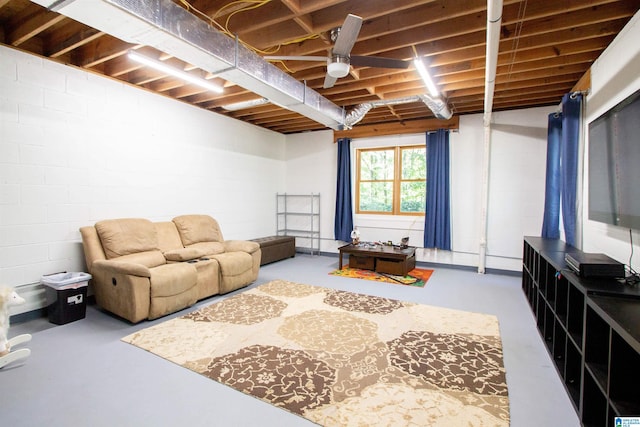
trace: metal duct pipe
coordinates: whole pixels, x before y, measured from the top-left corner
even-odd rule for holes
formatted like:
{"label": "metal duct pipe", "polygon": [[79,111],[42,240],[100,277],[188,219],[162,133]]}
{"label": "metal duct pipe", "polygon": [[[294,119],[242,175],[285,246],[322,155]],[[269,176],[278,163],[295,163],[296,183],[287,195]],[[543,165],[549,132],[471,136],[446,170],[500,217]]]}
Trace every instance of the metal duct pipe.
{"label": "metal duct pipe", "polygon": [[169,0],[32,0],[33,2],[112,35],[130,43],[148,45],[234,83],[279,105],[298,113],[335,130],[343,129],[343,112],[341,108],[268,62],[252,51]]}
{"label": "metal duct pipe", "polygon": [[434,114],[436,118],[441,119],[447,120],[451,118],[452,114],[447,105],[441,98],[434,98],[428,95],[424,94],[425,95],[419,95],[419,97],[431,110]]}
{"label": "metal duct pipe", "polygon": [[366,114],[373,108],[380,107],[380,106],[397,105],[407,103],[415,102],[419,100],[416,96],[408,97],[389,100],[378,100],[360,104],[355,107],[345,116],[344,123],[345,129],[351,129],[356,124],[363,119]]}
{"label": "metal duct pipe", "polygon": [[450,119],[452,115],[445,102],[439,98],[433,98],[428,95],[419,95],[414,96],[389,100],[378,100],[360,104],[355,107],[345,116],[344,123],[345,129],[350,129],[356,124],[361,121],[368,112],[373,108],[384,106],[395,105],[423,101],[431,110],[437,118],[446,120]]}
{"label": "metal duct pipe", "polygon": [[362,120],[367,113],[374,107],[373,103],[362,103],[353,108],[345,117],[344,122],[344,129],[352,129],[353,126]]}
{"label": "metal duct pipe", "polygon": [[484,134],[483,173],[482,183],[480,236],[479,255],[478,273],[484,274],[486,265],[487,239],[489,180],[491,149],[491,127],[490,127],[496,76],[503,2],[502,0],[488,0],[487,5],[487,24],[486,47],[484,112],[483,118]]}

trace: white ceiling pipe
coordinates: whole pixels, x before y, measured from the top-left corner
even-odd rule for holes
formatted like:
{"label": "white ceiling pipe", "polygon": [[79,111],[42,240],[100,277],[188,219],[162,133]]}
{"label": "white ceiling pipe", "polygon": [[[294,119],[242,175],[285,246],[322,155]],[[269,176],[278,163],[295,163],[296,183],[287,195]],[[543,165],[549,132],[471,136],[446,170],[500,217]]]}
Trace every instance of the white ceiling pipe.
{"label": "white ceiling pipe", "polygon": [[496,75],[497,71],[497,63],[499,48],[500,34],[503,4],[503,0],[488,0],[487,21],[486,48],[485,81],[484,108],[485,118],[484,122],[485,126],[489,125],[493,102]]}
{"label": "white ceiling pipe", "polygon": [[503,0],[488,0],[487,7],[486,61],[485,68],[485,80],[484,113],[483,117],[484,133],[483,173],[481,195],[480,236],[478,273],[484,274],[486,268],[488,211],[489,191],[489,180],[491,149],[491,118],[497,68],[497,61],[498,55],[503,4]]}

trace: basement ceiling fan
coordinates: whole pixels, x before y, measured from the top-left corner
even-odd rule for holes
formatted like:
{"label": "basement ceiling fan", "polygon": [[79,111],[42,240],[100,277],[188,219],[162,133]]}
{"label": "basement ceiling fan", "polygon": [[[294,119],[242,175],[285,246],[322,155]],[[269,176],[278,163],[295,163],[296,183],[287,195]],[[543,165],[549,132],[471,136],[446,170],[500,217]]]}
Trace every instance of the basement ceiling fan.
{"label": "basement ceiling fan", "polygon": [[348,14],[342,26],[331,30],[331,40],[335,43],[329,56],[264,56],[268,60],[287,60],[310,61],[327,61],[327,73],[324,81],[323,88],[332,88],[338,78],[344,77],[349,73],[350,65],[363,66],[381,68],[388,68],[405,69],[409,67],[409,62],[396,59],[371,56],[363,56],[351,55],[350,53],[356,41],[362,25],[362,18],[352,14]]}

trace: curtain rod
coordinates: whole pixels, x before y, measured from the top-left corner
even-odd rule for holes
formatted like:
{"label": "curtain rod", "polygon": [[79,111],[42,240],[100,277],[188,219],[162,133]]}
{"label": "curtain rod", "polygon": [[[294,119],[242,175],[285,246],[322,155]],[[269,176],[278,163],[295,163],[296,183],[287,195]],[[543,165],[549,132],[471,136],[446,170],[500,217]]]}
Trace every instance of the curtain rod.
{"label": "curtain rod", "polygon": [[[571,99],[575,99],[577,95],[581,94],[585,96],[589,95],[590,91],[591,90],[587,89],[585,90],[570,92],[570,97]],[[554,112],[554,117],[557,118],[562,112],[562,104],[560,104]]]}

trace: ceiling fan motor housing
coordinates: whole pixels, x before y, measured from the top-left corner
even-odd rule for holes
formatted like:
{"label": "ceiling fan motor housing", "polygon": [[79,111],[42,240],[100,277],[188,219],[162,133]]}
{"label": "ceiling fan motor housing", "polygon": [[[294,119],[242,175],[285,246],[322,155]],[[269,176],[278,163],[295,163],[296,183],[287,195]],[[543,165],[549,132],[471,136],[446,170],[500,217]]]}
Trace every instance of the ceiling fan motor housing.
{"label": "ceiling fan motor housing", "polygon": [[327,73],[332,77],[336,78],[340,78],[344,77],[349,73],[350,61],[348,56],[338,55],[332,54],[331,60],[328,64]]}

